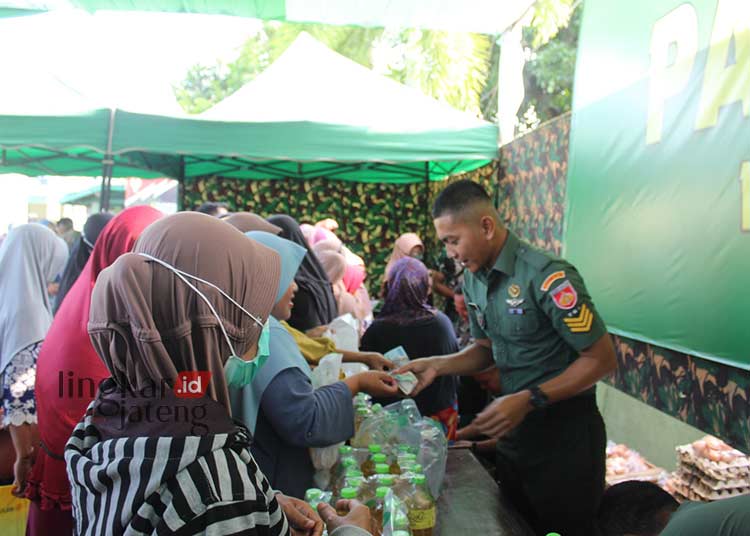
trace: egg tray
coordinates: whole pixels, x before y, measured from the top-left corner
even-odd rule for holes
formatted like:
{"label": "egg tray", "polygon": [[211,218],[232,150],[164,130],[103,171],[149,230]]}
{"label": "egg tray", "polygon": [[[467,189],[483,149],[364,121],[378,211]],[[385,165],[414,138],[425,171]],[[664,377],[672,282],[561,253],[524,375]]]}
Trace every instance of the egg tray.
{"label": "egg tray", "polygon": [[750,478],[746,477],[725,477],[718,479],[701,471],[696,467],[687,463],[682,463],[678,469],[677,474],[683,476],[686,481],[691,481],[690,478],[697,478],[707,489],[715,490],[750,487]]}
{"label": "egg tray", "polygon": [[665,472],[663,469],[654,466],[646,461],[646,464],[652,468],[645,471],[634,472],[622,474],[607,474],[605,478],[608,486],[611,486],[624,481],[633,480],[647,481],[657,483]]}
{"label": "egg tray", "polygon": [[695,454],[692,445],[685,445],[676,447],[677,454],[680,461],[695,466],[702,472],[718,480],[741,478],[745,478],[750,477],[750,459],[746,456],[736,458],[732,463],[720,462],[716,462]]}
{"label": "egg tray", "polygon": [[750,493],[750,486],[727,489],[714,490],[703,484],[699,478],[693,476],[687,480],[679,472],[673,482],[673,486],[677,492],[689,500],[708,501],[720,500],[734,497]]}

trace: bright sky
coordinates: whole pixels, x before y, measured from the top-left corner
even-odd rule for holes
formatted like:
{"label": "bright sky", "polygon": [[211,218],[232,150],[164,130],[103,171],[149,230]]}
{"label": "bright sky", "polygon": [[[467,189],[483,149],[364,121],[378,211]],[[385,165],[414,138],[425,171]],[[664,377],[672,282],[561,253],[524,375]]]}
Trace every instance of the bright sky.
{"label": "bright sky", "polygon": [[190,67],[196,63],[213,64],[216,60],[231,61],[237,55],[239,46],[260,27],[261,23],[254,19],[213,15],[113,12],[99,12],[92,14],[71,8],[38,15],[0,19],[0,49],[4,63],[1,83],[24,83],[11,75],[30,68],[52,72],[68,85],[106,105],[136,110],[167,113],[180,111],[173,95],[172,86],[182,80]]}

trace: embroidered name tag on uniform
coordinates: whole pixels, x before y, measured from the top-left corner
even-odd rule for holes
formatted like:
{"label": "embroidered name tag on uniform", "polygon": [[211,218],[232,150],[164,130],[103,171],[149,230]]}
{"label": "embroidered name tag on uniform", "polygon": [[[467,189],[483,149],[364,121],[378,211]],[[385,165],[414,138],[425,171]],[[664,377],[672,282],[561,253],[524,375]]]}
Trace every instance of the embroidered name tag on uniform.
{"label": "embroidered name tag on uniform", "polygon": [[590,331],[593,323],[593,314],[585,302],[581,307],[579,312],[576,316],[572,316],[562,319],[572,333],[586,333]]}

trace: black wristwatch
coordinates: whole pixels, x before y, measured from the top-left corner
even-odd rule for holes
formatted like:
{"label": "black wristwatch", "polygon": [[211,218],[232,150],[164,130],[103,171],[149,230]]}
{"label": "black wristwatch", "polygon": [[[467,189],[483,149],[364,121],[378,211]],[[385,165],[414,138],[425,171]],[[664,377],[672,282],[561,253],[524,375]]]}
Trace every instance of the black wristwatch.
{"label": "black wristwatch", "polygon": [[541,390],[539,386],[534,386],[529,389],[531,393],[530,404],[536,409],[543,409],[549,405],[549,399],[545,393]]}

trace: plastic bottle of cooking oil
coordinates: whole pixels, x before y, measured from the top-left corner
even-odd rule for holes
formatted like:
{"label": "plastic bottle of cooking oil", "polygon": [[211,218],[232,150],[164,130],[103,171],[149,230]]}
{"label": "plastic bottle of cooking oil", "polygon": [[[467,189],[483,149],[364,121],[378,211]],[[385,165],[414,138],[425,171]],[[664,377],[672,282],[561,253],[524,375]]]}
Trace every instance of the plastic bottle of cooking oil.
{"label": "plastic bottle of cooking oil", "polygon": [[424,475],[415,475],[413,479],[414,490],[412,494],[407,497],[405,502],[408,510],[409,524],[413,536],[433,536],[437,518],[436,513],[436,504],[426,484],[426,479]]}

